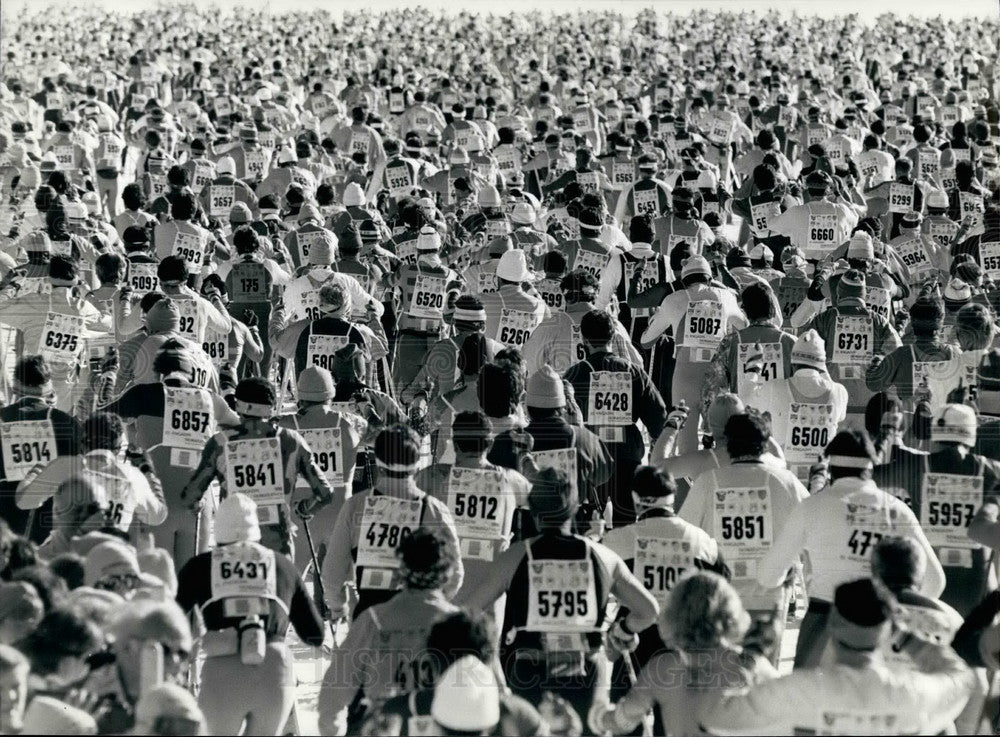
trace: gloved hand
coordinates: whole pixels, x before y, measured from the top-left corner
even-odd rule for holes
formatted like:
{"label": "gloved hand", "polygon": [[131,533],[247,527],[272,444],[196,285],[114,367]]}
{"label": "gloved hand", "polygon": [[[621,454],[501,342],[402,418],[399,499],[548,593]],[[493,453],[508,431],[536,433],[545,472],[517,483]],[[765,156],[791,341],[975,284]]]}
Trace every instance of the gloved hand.
{"label": "gloved hand", "polygon": [[258,326],[259,322],[257,315],[252,310],[248,309],[244,309],[242,315],[244,323],[250,328]]}
{"label": "gloved hand", "polygon": [[295,505],[295,512],[298,517],[304,521],[308,521],[312,519],[314,515],[314,507],[312,499],[300,499]]}
{"label": "gloved hand", "polygon": [[679,431],[683,427],[686,422],[689,415],[689,409],[686,404],[685,400],[680,400],[679,404],[671,407],[666,420],[665,424]]}
{"label": "gloved hand", "polygon": [[627,631],[623,620],[619,620],[612,625],[606,636],[608,646],[621,653],[629,653],[635,650],[639,644],[639,637],[637,633],[632,633]]}
{"label": "gloved hand", "polygon": [[604,735],[610,733],[614,733],[614,720],[615,706],[602,699],[597,699],[592,705],[588,713],[587,722],[590,734],[597,735]]}

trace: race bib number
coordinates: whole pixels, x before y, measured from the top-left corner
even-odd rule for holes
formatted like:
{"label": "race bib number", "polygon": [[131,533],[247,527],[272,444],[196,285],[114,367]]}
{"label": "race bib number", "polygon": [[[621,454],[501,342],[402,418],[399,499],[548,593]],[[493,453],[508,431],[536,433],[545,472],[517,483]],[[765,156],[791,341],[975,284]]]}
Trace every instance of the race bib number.
{"label": "race bib number", "polygon": [[[640,262],[634,262],[626,261],[625,265],[626,277],[630,286],[635,282],[635,285],[631,292],[631,296],[643,293],[660,283],[659,260],[655,258],[651,258]],[[641,266],[641,273],[637,281],[635,279],[636,272]],[[634,316],[641,308],[633,308],[632,312]]]}
{"label": "race bib number", "polygon": [[894,182],[889,184],[889,211],[892,213],[905,213],[913,210],[914,200],[914,186],[902,183]]}
{"label": "race bib number", "polygon": [[446,291],[447,282],[445,278],[422,274],[417,276],[408,312],[410,316],[416,318],[437,320],[442,318]]}
{"label": "race bib number", "polygon": [[766,383],[772,381],[780,381],[785,378],[784,363],[784,354],[780,343],[740,343],[737,347],[737,363],[738,375],[737,388],[740,393],[749,391],[753,385]]}
{"label": "race bib number", "polygon": [[214,409],[210,396],[202,390],[164,386],[164,407],[162,444],[172,448],[197,449],[204,448],[208,440],[215,431]]}
{"label": "race bib number", "polygon": [[213,104],[215,111],[218,117],[223,118],[228,117],[232,112],[232,103],[228,97],[218,97],[214,99]]}
{"label": "race bib number", "polygon": [[588,632],[596,629],[598,618],[598,606],[592,562],[589,558],[585,560],[528,560],[528,612],[526,627],[527,631],[544,632]]}
{"label": "race bib number", "polygon": [[577,466],[577,452],[575,448],[562,449],[543,451],[533,451],[532,455],[539,470],[550,468],[560,471],[566,474],[574,488],[577,486],[578,477]]}
{"label": "race bib number", "polygon": [[985,211],[984,201],[982,196],[974,193],[964,192],[959,192],[959,200],[961,213],[963,217],[971,217],[973,222],[969,232],[976,233],[982,232],[983,220],[983,215]]}
{"label": "race bib number", "polygon": [[546,279],[536,283],[535,287],[545,303],[551,310],[561,310],[564,306],[564,296],[556,280]]}
{"label": "race bib number", "polygon": [[389,92],[389,109],[391,113],[398,114],[403,112],[405,108],[404,95],[401,93]]}
{"label": "race bib number", "polygon": [[624,427],[632,424],[632,378],[630,372],[612,371],[593,371],[590,377],[590,390],[588,402],[588,424],[599,428]]}
{"label": "race bib number", "polygon": [[596,277],[600,278],[601,273],[606,266],[608,261],[608,255],[586,250],[581,248],[577,250],[573,266],[573,270],[581,269],[590,273]]}
{"label": "race bib number", "polygon": [[618,187],[623,189],[633,184],[635,180],[635,165],[630,161],[625,162],[615,162],[612,166],[612,179],[614,184]]}
{"label": "race bib number", "polygon": [[889,290],[879,287],[868,286],[867,291],[867,303],[870,310],[875,314],[880,316],[889,322],[891,311],[891,296]]}
{"label": "race bib number", "polygon": [[708,136],[710,141],[718,145],[726,145],[731,141],[733,132],[733,120],[727,116],[715,115],[710,119],[708,129]]}
{"label": "race bib number", "polygon": [[931,269],[931,265],[923,244],[919,238],[909,238],[896,246],[900,259],[909,270],[912,276]]}
{"label": "race bib number", "polygon": [[510,227],[508,221],[505,219],[491,219],[486,221],[485,226],[485,233],[489,239],[493,239],[505,236],[510,233]]}
{"label": "race bib number", "polygon": [[258,504],[258,517],[261,524],[276,524],[279,520],[279,509],[285,502],[283,474],[283,464],[278,437],[228,441],[224,447],[225,454],[227,491],[244,493]]}
{"label": "race bib number", "polygon": [[763,237],[769,233],[769,222],[771,218],[777,216],[780,212],[780,203],[774,201],[751,204],[751,228],[754,234],[759,237]]}
{"label": "race bib number", "polygon": [[314,230],[310,231],[297,231],[296,238],[299,248],[301,263],[306,263],[312,248],[318,244],[324,243],[326,239],[325,231],[321,230]]}
{"label": "race bib number", "polygon": [[590,132],[592,129],[591,119],[588,111],[584,110],[573,112],[573,124],[576,131],[581,133]]}
{"label": "race bib number", "polygon": [[403,165],[395,165],[386,169],[385,176],[391,195],[396,196],[407,193],[412,186],[410,172],[407,166]]}
{"label": "race bib number", "polygon": [[200,195],[205,186],[209,185],[214,177],[214,169],[210,166],[202,164],[200,165],[196,164],[194,168],[194,173],[192,187],[194,193]]}
{"label": "race bib number", "polygon": [[952,240],[958,229],[958,225],[951,221],[945,221],[933,220],[927,223],[927,234],[939,244],[946,247],[950,247]]}
{"label": "race bib number", "polygon": [[368,148],[371,144],[371,138],[366,131],[365,133],[356,133],[351,136],[351,153],[368,155]]}
{"label": "race bib number", "polygon": [[221,367],[229,358],[229,335],[213,330],[206,330],[202,344],[202,349],[211,361],[217,367]]}
{"label": "race bib number", "polygon": [[277,578],[275,552],[260,545],[244,543],[218,546],[211,551],[211,591],[213,599],[223,599],[236,597],[277,598],[276,584]]}
{"label": "race bib number", "polygon": [[265,176],[269,156],[266,152],[260,151],[252,151],[245,154],[245,159],[246,179],[253,181],[259,180]]}
{"label": "race bib number", "polygon": [[314,365],[332,371],[335,361],[334,354],[349,343],[349,337],[345,335],[312,334],[307,337],[307,365]]}
{"label": "race bib number", "polygon": [[595,194],[598,190],[598,176],[596,172],[591,171],[587,172],[578,172],[576,178],[582,189],[585,193],[590,192]]}
{"label": "race bib number", "polygon": [[231,272],[232,276],[232,292],[231,297],[234,302],[241,303],[267,303],[269,296],[269,275],[266,268],[262,263],[245,262],[236,264]]}
{"label": "race bib number", "polygon": [[360,567],[372,567],[396,570],[399,564],[395,551],[401,539],[409,535],[420,526],[421,511],[423,502],[419,499],[401,499],[380,495],[369,494],[365,499],[356,564]]}
{"label": "race bib number", "polygon": [[806,135],[807,141],[807,148],[821,143],[827,138],[827,130],[821,126],[808,126]]}
{"label": "race bib number", "polygon": [[211,184],[209,190],[210,197],[209,208],[212,217],[228,220],[231,211],[236,201],[234,185],[229,185]]}
{"label": "race bib number", "polygon": [[983,270],[994,279],[1000,278],[1000,242],[993,241],[991,242],[980,242],[980,248]]}
{"label": "race bib number", "polygon": [[61,146],[53,147],[52,151],[56,159],[56,169],[62,171],[68,171],[73,169],[74,161],[74,146]]}
{"label": "race bib number", "polygon": [[189,299],[173,300],[178,309],[180,316],[179,332],[197,341],[203,331],[202,329],[201,314],[196,301]]}
{"label": "race bib number", "polygon": [[932,546],[946,546],[952,548],[979,548],[978,544],[969,539],[966,530],[973,517],[983,502],[983,478],[951,474],[926,472],[923,479],[923,501],[920,511],[920,524]]}
{"label": "race bib number", "polygon": [[833,418],[834,406],[829,404],[812,404],[791,402],[787,426],[787,436],[785,440],[784,448],[789,460],[799,463],[811,463],[823,452],[835,433],[836,425]]}
{"label": "race bib number", "polygon": [[536,317],[534,313],[515,310],[507,308],[502,308],[497,335],[497,341],[508,347],[520,349],[526,344],[531,333],[536,326]]}
{"label": "race bib number", "polygon": [[53,425],[49,419],[34,421],[13,421],[0,424],[0,446],[2,450],[4,466],[4,480],[8,482],[22,481],[35,465],[51,463],[58,455]]}
{"label": "race bib number", "polygon": [[313,459],[320,471],[330,484],[334,486],[339,486],[345,484],[344,469],[344,456],[342,430],[338,427],[328,427],[324,428],[302,428],[298,430],[311,451]]}
{"label": "race bib number", "polygon": [[870,317],[863,315],[838,315],[836,321],[832,362],[836,364],[866,367],[870,361],[873,354],[873,322]]}
{"label": "race bib number", "polygon": [[721,342],[723,335],[723,312],[721,303],[708,300],[690,303],[685,318],[682,346],[691,349],[702,349],[710,351],[716,350]]}
{"label": "race bib number", "polygon": [[937,175],[940,169],[940,157],[937,151],[920,151],[918,154],[918,163],[920,175],[924,178],[929,179]]}
{"label": "race bib number", "polygon": [[129,264],[129,284],[135,294],[140,296],[158,289],[157,264],[153,263],[137,263],[133,262]]}
{"label": "race bib number", "polygon": [[662,607],[665,603],[670,590],[687,569],[693,567],[694,560],[689,542],[677,539],[637,538],[634,546],[633,573],[641,581],[648,592],[654,596]]}
{"label": "race bib number", "polygon": [[521,171],[521,160],[515,149],[511,148],[498,149],[494,154],[497,161],[498,168],[504,175],[516,173]]}
{"label": "race bib number", "polygon": [[462,557],[492,561],[501,541],[506,541],[509,531],[509,516],[505,507],[503,480],[497,471],[452,467],[449,479],[448,507],[452,514],[460,542]]}
{"label": "race bib number", "polygon": [[835,214],[809,214],[807,247],[810,251],[808,255],[818,253],[822,254],[836,246],[837,234],[837,219]]}
{"label": "race bib number", "polygon": [[189,272],[195,273],[201,270],[204,260],[205,245],[202,239],[198,235],[184,232],[178,230],[175,235],[172,254],[182,259],[187,263]]}
{"label": "race bib number", "polygon": [[773,535],[772,506],[769,493],[766,488],[732,488],[716,490],[715,494],[714,511],[715,534],[721,545],[729,550],[744,556],[748,553],[761,553],[771,546]]}
{"label": "race bib number", "polygon": [[659,189],[655,186],[650,189],[633,189],[633,197],[635,205],[635,212],[638,214],[647,214],[655,217],[660,215],[659,206]]}
{"label": "race bib number", "polygon": [[948,168],[942,168],[940,174],[942,187],[947,191],[951,191],[957,189],[958,186],[955,167],[953,166]]}
{"label": "race bib number", "polygon": [[64,364],[69,363],[74,363],[82,350],[84,341],[85,321],[82,316],[62,314],[48,311],[41,335],[38,349],[41,354],[52,361]]}
{"label": "race bib number", "polygon": [[480,271],[477,276],[477,290],[480,294],[497,292],[498,286],[496,275],[490,272]]}
{"label": "race bib number", "polygon": [[165,175],[159,175],[149,174],[150,188],[150,192],[153,199],[163,196],[166,192],[168,188],[167,179]]}

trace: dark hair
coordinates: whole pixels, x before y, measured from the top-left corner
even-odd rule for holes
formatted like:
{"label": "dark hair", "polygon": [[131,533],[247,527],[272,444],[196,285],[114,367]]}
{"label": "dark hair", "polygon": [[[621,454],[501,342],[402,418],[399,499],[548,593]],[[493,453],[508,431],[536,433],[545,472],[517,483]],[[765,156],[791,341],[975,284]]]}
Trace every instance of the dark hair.
{"label": "dark hair", "polygon": [[875,547],[872,554],[872,573],[894,593],[917,586],[921,581],[926,565],[926,558],[923,551],[914,539],[910,537],[891,535],[882,538]]}
{"label": "dark hair", "polygon": [[460,658],[471,655],[488,664],[494,655],[493,636],[492,628],[488,619],[483,613],[470,613],[463,610],[443,617],[433,624],[429,631],[426,644],[426,655],[430,659],[435,673],[439,675]]}
{"label": "dark hair", "polygon": [[174,196],[171,206],[171,214],[174,219],[183,221],[190,220],[194,215],[197,209],[197,202],[192,192],[183,191]]}
{"label": "dark hair", "polygon": [[24,641],[24,652],[30,661],[32,672],[42,676],[53,674],[58,671],[62,658],[69,656],[85,658],[103,646],[103,634],[97,625],[87,619],[82,611],[73,607],[60,607],[48,611],[36,628]]}
{"label": "dark hair", "polygon": [[247,225],[242,225],[233,232],[233,243],[239,256],[253,253],[260,248],[260,240],[255,230],[251,227]]}
{"label": "dark hair", "polygon": [[774,303],[771,297],[771,288],[761,283],[755,282],[747,286],[742,292],[742,304],[748,319],[765,319],[775,317]]}
{"label": "dark hair", "polygon": [[99,449],[117,452],[120,448],[122,439],[125,435],[125,425],[122,419],[116,414],[109,412],[99,412],[90,416],[83,425],[83,442],[90,451]]}
{"label": "dark hair", "polygon": [[144,314],[148,313],[155,304],[163,299],[166,299],[166,295],[157,291],[149,292],[142,296],[139,303],[141,312]]}
{"label": "dark hair", "polygon": [[123,203],[127,209],[132,210],[140,209],[143,204],[143,194],[141,186],[136,183],[130,183],[123,188],[122,193],[122,199]]}
{"label": "dark hair", "polygon": [[11,572],[10,581],[22,581],[33,586],[42,602],[44,608],[46,612],[62,605],[67,595],[68,590],[64,581],[51,571],[50,567],[43,563],[34,563],[14,570],[11,564]]}
{"label": "dark hair", "polygon": [[457,452],[481,454],[487,452],[492,444],[492,428],[488,419],[482,411],[463,411],[456,415],[452,424],[452,440]]}
{"label": "dark hair", "polygon": [[56,556],[49,562],[49,566],[53,573],[63,580],[70,592],[84,585],[85,577],[85,559],[77,553],[67,552]]}
{"label": "dark hair", "polygon": [[771,429],[768,422],[760,413],[749,411],[744,414],[733,414],[726,423],[724,431],[727,450],[731,458],[748,457],[760,457],[764,452],[771,434]]}
{"label": "dark hair", "polygon": [[102,284],[113,284],[117,283],[124,269],[124,259],[119,255],[115,253],[104,253],[99,256],[95,263],[95,267],[98,278]]}
{"label": "dark hair", "polygon": [[[852,456],[862,460],[867,459],[874,462],[875,456],[874,448],[869,435],[865,430],[852,427],[838,432],[825,449],[825,456]],[[869,478],[872,470],[867,469],[839,466],[830,464],[829,469],[831,481],[841,477],[856,477]]]}
{"label": "dark hair", "polygon": [[190,183],[190,178],[187,170],[179,165],[172,165],[168,171],[167,176],[168,184],[178,188],[188,186]]}
{"label": "dark hair", "polygon": [[581,337],[593,345],[606,345],[611,341],[615,333],[615,319],[609,314],[602,310],[591,310],[582,317],[580,324]]}
{"label": "dark hair", "polygon": [[29,355],[19,361],[15,368],[15,380],[22,385],[30,387],[39,387],[45,384],[51,380],[51,370],[45,358],[40,355]]}
{"label": "dark hair", "polygon": [[675,494],[677,490],[677,485],[674,479],[669,473],[654,466],[646,465],[641,465],[634,471],[632,482],[632,490],[641,497],[660,498]]}
{"label": "dark hair", "polygon": [[423,525],[409,535],[402,537],[396,553],[405,569],[405,578],[408,589],[435,589],[443,585],[449,578],[455,566],[455,559],[451,548],[444,534]]}
{"label": "dark hair", "polygon": [[158,265],[157,270],[157,276],[161,283],[170,282],[183,282],[187,279],[188,270],[186,261],[178,256],[171,255],[163,258]]}
{"label": "dark hair", "polygon": [[520,398],[524,390],[523,375],[516,369],[509,366],[501,366],[494,363],[487,363],[481,368],[480,379],[477,389],[480,406],[487,417],[498,418],[507,417],[516,411],[520,403]]}
{"label": "dark hair", "polygon": [[73,259],[65,256],[55,255],[50,258],[48,274],[51,279],[63,281],[74,281],[78,278],[79,272],[77,262]]}

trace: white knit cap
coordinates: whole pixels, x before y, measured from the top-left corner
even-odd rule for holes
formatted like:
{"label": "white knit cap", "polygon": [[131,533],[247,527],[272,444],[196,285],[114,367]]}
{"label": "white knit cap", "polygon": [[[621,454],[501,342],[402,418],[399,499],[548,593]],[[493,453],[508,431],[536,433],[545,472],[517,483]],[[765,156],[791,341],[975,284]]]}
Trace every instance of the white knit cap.
{"label": "white knit cap", "polygon": [[219,175],[235,175],[236,169],[235,162],[233,158],[229,156],[225,156],[220,159],[217,165],[217,171]]}
{"label": "white knit cap", "polygon": [[798,337],[793,346],[790,358],[791,365],[798,364],[812,367],[824,372],[827,371],[825,343],[816,330],[810,329]]}
{"label": "white knit cap", "polygon": [[975,445],[977,436],[977,417],[975,411],[966,405],[958,404],[947,404],[938,413],[931,426],[931,440],[936,442],[945,441],[957,442],[971,447]]}
{"label": "white knit cap", "polygon": [[457,660],[442,674],[435,687],[431,708],[431,716],[439,725],[449,730],[478,733],[496,726],[500,719],[499,688],[493,671],[475,656],[468,655]]}
{"label": "white knit cap", "polygon": [[441,249],[442,245],[440,234],[431,226],[422,226],[415,245],[416,250],[421,251],[437,251]]}
{"label": "white knit cap", "polygon": [[342,200],[344,205],[348,207],[353,206],[361,206],[365,204],[365,195],[360,185],[356,182],[351,182],[345,188]]}
{"label": "white knit cap", "polygon": [[222,544],[249,541],[259,541],[261,536],[256,503],[249,497],[239,492],[230,494],[221,501],[215,516],[215,535],[217,543]]}

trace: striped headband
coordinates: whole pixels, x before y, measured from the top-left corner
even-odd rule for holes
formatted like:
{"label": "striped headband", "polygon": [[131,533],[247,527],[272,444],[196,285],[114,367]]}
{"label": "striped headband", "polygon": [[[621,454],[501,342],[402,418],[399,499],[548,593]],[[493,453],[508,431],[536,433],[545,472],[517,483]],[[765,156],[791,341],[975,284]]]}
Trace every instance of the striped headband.
{"label": "striped headband", "polygon": [[376,457],[375,462],[377,467],[390,472],[403,473],[413,472],[417,470],[418,463],[416,460],[411,464],[390,464]]}
{"label": "striped headband", "polygon": [[475,310],[463,308],[456,308],[453,313],[453,319],[457,321],[474,322],[485,322],[487,318],[485,309],[481,308]]}
{"label": "striped headband", "polygon": [[235,411],[240,414],[252,417],[265,418],[270,418],[273,414],[274,410],[273,405],[257,403],[251,403],[237,399],[235,401]]}

